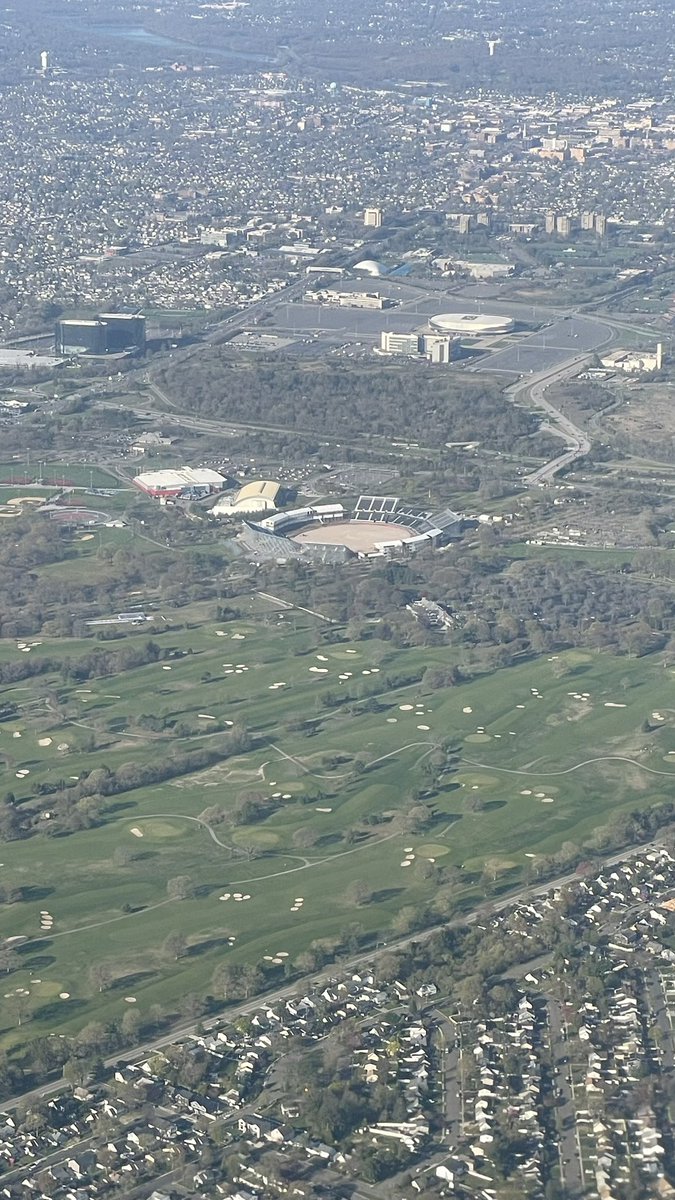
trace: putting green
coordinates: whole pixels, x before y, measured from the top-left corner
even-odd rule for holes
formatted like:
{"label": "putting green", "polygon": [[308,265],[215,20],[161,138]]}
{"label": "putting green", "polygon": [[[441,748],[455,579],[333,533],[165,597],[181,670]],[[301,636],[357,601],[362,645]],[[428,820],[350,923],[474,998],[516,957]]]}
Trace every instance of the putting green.
{"label": "putting green", "polygon": [[473,733],[465,736],[465,741],[473,743],[489,743],[492,739],[490,735],[486,734]]}
{"label": "putting green", "polygon": [[248,829],[244,830],[238,830],[233,833],[232,838],[235,844],[240,845],[252,844],[261,848],[272,847],[277,845],[280,839],[278,834],[269,830],[255,829]]}
{"label": "putting green", "polygon": [[449,848],[439,843],[425,843],[416,848],[415,852],[418,857],[437,858],[449,853]]}
{"label": "putting green", "polygon": [[516,860],[503,857],[493,856],[483,859],[477,858],[465,860],[464,867],[469,871],[473,871],[484,870],[495,875],[507,871],[512,870],[520,865]]}
{"label": "putting green", "polygon": [[477,787],[482,788],[493,788],[497,786],[498,782],[496,775],[490,775],[483,773],[475,772],[477,773],[461,773],[456,776],[457,782],[464,785],[467,788]]}
{"label": "putting green", "polygon": [[179,836],[185,833],[185,823],[175,823],[156,818],[149,818],[144,820],[137,826],[146,837],[167,838]]}
{"label": "putting green", "polygon": [[43,980],[39,983],[33,983],[29,981],[28,985],[32,995],[44,999],[55,996],[58,996],[61,991],[65,990],[63,984],[50,980]]}

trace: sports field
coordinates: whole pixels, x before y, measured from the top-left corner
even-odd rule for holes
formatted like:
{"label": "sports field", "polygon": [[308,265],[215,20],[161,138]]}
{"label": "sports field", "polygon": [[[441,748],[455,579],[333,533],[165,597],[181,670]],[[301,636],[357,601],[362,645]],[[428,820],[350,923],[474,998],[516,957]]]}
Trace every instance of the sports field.
{"label": "sports field", "polygon": [[107,471],[95,465],[89,466],[85,464],[45,461],[39,462],[17,459],[0,463],[0,481],[5,484],[12,484],[24,487],[35,485],[52,488],[65,486],[119,489],[122,485],[118,478]]}
{"label": "sports field", "polygon": [[[50,1031],[70,1032],[90,1021],[120,1017],[132,1002],[145,1011],[154,1003],[172,1007],[188,992],[209,993],[214,969],[225,960],[259,966],[271,983],[316,939],[342,939],[355,929],[384,936],[404,931],[411,907],[430,903],[448,883],[447,867],[456,867],[453,885],[459,902],[482,898],[486,878],[517,883],[530,864],[570,840],[579,843],[610,816],[674,796],[675,772],[673,672],[655,658],[630,660],[575,652],[531,662],[443,690],[425,690],[419,682],[426,668],[447,666],[457,655],[444,647],[399,649],[376,639],[354,642],[304,612],[271,610],[221,625],[205,617],[154,636],[162,658],[116,675],[75,682],[77,662],[98,646],[94,641],[34,639],[24,643],[0,642],[0,662],[67,658],[71,666],[3,689],[18,713],[0,724],[1,789],[41,812],[32,836],[0,844],[3,888],[22,889],[20,900],[0,905],[0,937],[18,939],[21,969],[5,977],[7,1002],[0,1018],[0,1047]],[[50,824],[50,789],[76,784],[83,771],[116,771],[126,786],[97,804],[91,827],[84,820],[54,837]],[[157,783],[138,783],[140,769],[189,750],[214,748],[235,725],[249,731],[252,749]],[[187,875],[197,888],[194,899],[171,898],[167,881]],[[166,951],[165,938],[178,929],[187,939],[187,953],[177,961]],[[421,828],[411,833],[405,814],[424,803],[431,811]],[[440,748],[455,752],[448,773],[432,769]],[[108,971],[102,991],[91,975],[96,963]],[[147,628],[114,645],[147,642]],[[25,989],[18,1027],[15,989]]]}
{"label": "sports field", "polygon": [[311,525],[292,535],[292,540],[301,543],[344,546],[358,553],[365,554],[373,552],[378,544],[389,541],[409,541],[414,535],[413,531],[401,525],[390,523],[384,523],[354,520],[346,522],[339,522],[328,525]]}

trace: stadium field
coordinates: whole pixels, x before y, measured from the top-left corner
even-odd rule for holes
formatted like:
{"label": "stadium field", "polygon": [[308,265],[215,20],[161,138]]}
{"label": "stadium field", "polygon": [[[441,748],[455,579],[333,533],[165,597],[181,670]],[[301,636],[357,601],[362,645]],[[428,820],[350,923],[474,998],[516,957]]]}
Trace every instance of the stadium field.
{"label": "stadium field", "polygon": [[408,528],[396,524],[354,520],[326,525],[313,525],[299,531],[291,536],[294,542],[344,546],[357,553],[366,554],[375,550],[376,546],[384,542],[404,542],[410,540],[415,534]]}

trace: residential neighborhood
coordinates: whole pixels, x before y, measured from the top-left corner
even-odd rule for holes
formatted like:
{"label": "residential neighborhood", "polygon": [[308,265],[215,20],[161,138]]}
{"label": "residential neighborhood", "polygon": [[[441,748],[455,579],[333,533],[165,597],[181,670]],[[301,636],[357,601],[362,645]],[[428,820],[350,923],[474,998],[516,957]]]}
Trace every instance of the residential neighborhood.
{"label": "residential neighborhood", "polygon": [[576,881],[510,904],[452,934],[480,942],[499,934],[513,963],[471,993],[472,979],[465,980],[459,1004],[433,977],[420,943],[414,972],[406,979],[385,979],[376,959],[372,966],[308,986],[285,999],[253,1002],[245,1016],[210,1020],[186,1037],[69,1086],[59,1095],[18,1104],[0,1115],[0,1197],[42,1200],[89,1200],[110,1194],[181,1198],[197,1195],[227,1197],[351,1195],[368,1185],[379,1196],[447,1195],[493,1197],[508,1194],[514,1178],[526,1196],[590,1194],[620,1200],[627,1186],[654,1189],[663,1197],[674,1193],[668,1177],[670,1134],[668,1107],[675,1047],[671,1022],[675,1006],[674,900],[675,858],[665,846],[650,846],[596,873],[584,871]]}

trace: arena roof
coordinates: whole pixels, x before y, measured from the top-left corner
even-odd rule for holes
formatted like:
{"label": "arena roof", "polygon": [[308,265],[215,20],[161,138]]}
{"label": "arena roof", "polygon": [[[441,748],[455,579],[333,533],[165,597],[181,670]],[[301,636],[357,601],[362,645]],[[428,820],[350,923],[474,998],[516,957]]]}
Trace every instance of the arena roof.
{"label": "arena roof", "polygon": [[277,483],[269,480],[263,481],[253,481],[246,484],[241,488],[236,498],[236,502],[247,501],[254,498],[258,498],[268,500],[275,504],[278,497],[281,486]]}
{"label": "arena roof", "polygon": [[507,332],[513,329],[514,323],[512,318],[504,316],[486,314],[466,313],[442,313],[430,318],[430,327],[443,332],[454,332],[470,336],[478,336],[493,333]]}
{"label": "arena roof", "polygon": [[211,511],[214,516],[227,516],[271,512],[275,510],[281,489],[281,485],[270,480],[262,481],[252,481],[242,487],[234,498],[222,497]]}
{"label": "arena roof", "polygon": [[387,273],[387,268],[381,263],[375,260],[365,259],[354,265],[353,270],[364,272],[372,276],[380,276]]}

